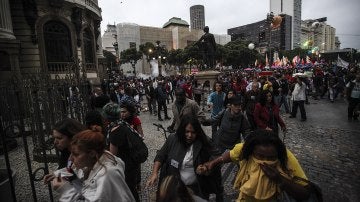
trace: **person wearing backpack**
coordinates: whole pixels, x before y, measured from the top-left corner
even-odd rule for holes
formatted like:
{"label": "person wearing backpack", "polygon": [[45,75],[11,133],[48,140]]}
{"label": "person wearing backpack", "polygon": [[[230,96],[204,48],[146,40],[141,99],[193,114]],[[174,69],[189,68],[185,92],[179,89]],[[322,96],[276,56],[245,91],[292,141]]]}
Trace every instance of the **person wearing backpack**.
{"label": "person wearing backpack", "polygon": [[125,180],[133,195],[136,201],[140,201],[138,190],[138,182],[141,181],[141,163],[145,162],[147,158],[148,152],[147,148],[140,135],[127,122],[120,120],[120,113],[121,111],[119,105],[113,103],[109,103],[103,107],[104,117],[108,123],[107,132],[108,130],[107,140],[108,138],[109,150],[110,152],[123,160],[125,164]]}

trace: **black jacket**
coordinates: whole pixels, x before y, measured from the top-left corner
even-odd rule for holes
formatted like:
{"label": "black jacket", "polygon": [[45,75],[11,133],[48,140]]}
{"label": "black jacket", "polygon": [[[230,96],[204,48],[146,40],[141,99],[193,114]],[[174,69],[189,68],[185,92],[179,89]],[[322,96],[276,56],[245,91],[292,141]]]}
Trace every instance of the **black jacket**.
{"label": "black jacket", "polygon": [[[182,144],[180,142],[175,133],[174,135],[170,135],[160,150],[158,151],[154,161],[160,161],[162,166],[160,173],[159,182],[161,182],[163,178],[169,175],[176,175],[180,176],[180,172],[179,170],[181,166],[186,153],[187,148]],[[221,172],[220,167],[214,167],[210,175],[207,176],[203,175],[196,175],[199,191],[200,189],[201,193],[194,193],[206,199],[210,193],[222,193],[221,180]],[[193,158],[194,170],[195,172],[198,165],[202,164],[221,154],[216,148],[215,146],[211,146],[211,148],[205,148],[200,140],[196,140],[193,144]]]}

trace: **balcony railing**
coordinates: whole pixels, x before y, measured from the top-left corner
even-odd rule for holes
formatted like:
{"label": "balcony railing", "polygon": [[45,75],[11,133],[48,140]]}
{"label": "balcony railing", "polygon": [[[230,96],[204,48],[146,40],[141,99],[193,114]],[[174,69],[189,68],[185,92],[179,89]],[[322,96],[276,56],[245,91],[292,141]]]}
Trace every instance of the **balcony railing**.
{"label": "balcony railing", "polygon": [[48,62],[48,71],[51,73],[61,73],[59,72],[63,73],[71,71],[69,69],[71,68],[72,64],[71,62]]}
{"label": "balcony railing", "polygon": [[[48,71],[51,73],[72,73],[75,71],[74,68],[75,64],[72,62],[48,62]],[[96,64],[94,63],[85,63],[85,66],[86,72],[96,72],[97,70]]]}
{"label": "balcony railing", "polygon": [[77,4],[83,6],[87,9],[93,12],[100,17],[101,17],[101,9],[98,5],[98,1],[96,0],[65,0],[68,2]]}

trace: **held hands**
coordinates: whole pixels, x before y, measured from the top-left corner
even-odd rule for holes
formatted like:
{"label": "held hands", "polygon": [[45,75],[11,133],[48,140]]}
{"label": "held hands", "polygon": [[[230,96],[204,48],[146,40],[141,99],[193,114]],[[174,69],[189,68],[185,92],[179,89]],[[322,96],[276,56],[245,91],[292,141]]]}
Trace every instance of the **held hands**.
{"label": "held hands", "polygon": [[196,173],[200,175],[209,175],[213,166],[212,166],[211,162],[207,162],[203,164],[201,164],[199,165],[196,170]]}

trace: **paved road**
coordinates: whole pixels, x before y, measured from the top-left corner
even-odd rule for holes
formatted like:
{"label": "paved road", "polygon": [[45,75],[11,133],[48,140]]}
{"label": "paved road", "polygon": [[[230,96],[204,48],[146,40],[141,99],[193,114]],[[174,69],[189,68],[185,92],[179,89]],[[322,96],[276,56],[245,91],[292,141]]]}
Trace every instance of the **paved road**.
{"label": "paved road", "polygon": [[[314,100],[310,99],[310,105],[306,105],[307,117],[307,122],[300,122],[299,113],[297,119],[289,119],[287,114],[282,114],[287,125],[288,131],[286,135],[285,142],[287,146],[297,157],[310,180],[316,182],[322,189],[324,197],[324,201],[348,201],[355,202],[360,201],[360,173],[356,169],[360,163],[360,156],[357,150],[360,145],[360,122],[347,122],[347,103],[343,100],[336,100],[334,104],[326,100]],[[143,123],[143,127],[146,135],[145,141],[149,145],[150,153],[149,160],[142,165],[142,177],[144,182],[151,171],[152,163],[156,150],[160,148],[164,141],[163,134],[152,125],[154,123],[160,123],[167,127],[171,121],[158,122],[156,116],[151,115],[147,112],[143,112],[140,117]],[[231,166],[227,165],[222,169],[225,176],[224,183],[227,196],[226,201],[233,201],[236,196],[236,190],[232,189],[233,178],[236,171],[236,166]],[[142,190],[143,201],[150,201],[155,188]],[[211,127],[204,127],[205,131],[210,135]]]}

